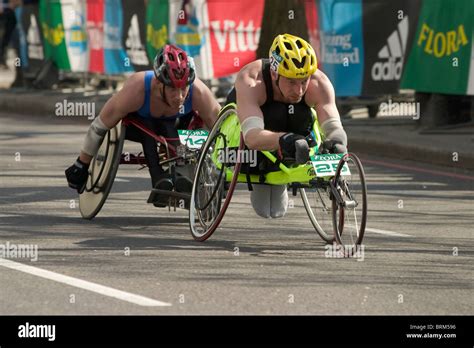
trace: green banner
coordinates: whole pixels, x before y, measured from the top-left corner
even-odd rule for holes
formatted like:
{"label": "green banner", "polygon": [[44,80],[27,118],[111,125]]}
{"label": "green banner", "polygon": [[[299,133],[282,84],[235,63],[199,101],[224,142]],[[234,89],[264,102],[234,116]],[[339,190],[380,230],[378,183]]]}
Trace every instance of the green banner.
{"label": "green banner", "polygon": [[40,0],[39,7],[39,17],[44,38],[44,55],[45,59],[52,59],[56,64],[59,69],[70,70],[71,68],[67,52],[61,4],[60,0]]}
{"label": "green banner", "polygon": [[418,91],[454,94],[467,94],[468,79],[471,59],[471,51],[473,35],[473,28],[474,0],[458,0],[454,1],[438,0],[425,0],[419,17],[417,30],[405,68],[400,88],[414,89]]}
{"label": "green banner", "polygon": [[152,63],[158,50],[169,41],[169,5],[168,0],[149,0],[148,3],[146,13],[146,49],[148,57]]}

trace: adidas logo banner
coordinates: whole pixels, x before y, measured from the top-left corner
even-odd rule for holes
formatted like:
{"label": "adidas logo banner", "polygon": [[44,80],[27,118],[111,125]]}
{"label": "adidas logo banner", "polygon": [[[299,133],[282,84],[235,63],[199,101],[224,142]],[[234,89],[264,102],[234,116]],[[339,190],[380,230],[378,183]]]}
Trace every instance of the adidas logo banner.
{"label": "adidas logo banner", "polygon": [[363,31],[365,47],[364,66],[363,95],[397,94],[400,87],[400,83],[405,63],[414,38],[421,5],[421,1],[401,0],[387,2],[377,2],[363,1]]}
{"label": "adidas logo banner", "polygon": [[136,1],[122,0],[123,14],[123,23],[124,27],[122,39],[124,47],[130,60],[131,65],[133,66],[135,71],[147,70],[151,68],[151,63],[147,57],[146,46],[146,9],[144,1]]}
{"label": "adidas logo banner", "polygon": [[41,28],[41,24],[39,20],[39,8],[37,4],[25,3],[21,9],[21,26],[24,32],[24,43],[26,48],[22,56],[23,67],[25,68],[28,75],[35,76],[38,72],[44,62],[43,43],[43,34]]}

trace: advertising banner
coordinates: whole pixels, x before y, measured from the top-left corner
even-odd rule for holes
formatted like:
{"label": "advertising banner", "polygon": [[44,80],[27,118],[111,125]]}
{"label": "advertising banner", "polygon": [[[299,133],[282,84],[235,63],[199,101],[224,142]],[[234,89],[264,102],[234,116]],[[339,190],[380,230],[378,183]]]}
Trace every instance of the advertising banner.
{"label": "advertising banner", "polygon": [[138,0],[134,1],[126,0],[122,0],[122,4],[124,17],[124,28],[122,41],[128,55],[135,71],[148,70],[151,66],[150,62],[147,56],[145,47],[146,41],[146,11],[145,0]]}
{"label": "advertising banner", "polygon": [[104,0],[87,0],[86,7],[87,5],[87,32],[89,48],[89,72],[105,74],[104,59],[104,11],[105,7]]}
{"label": "advertising banner", "polygon": [[416,33],[402,79],[402,87],[414,89],[418,91],[454,94],[474,94],[474,74],[472,65],[473,39],[474,22],[473,18],[474,10],[474,2],[470,0],[447,1],[439,0],[431,0],[423,2]]}
{"label": "advertising banner", "polygon": [[308,28],[308,32],[309,42],[315,51],[318,62],[318,68],[323,69],[322,63],[319,59],[321,52],[320,48],[321,46],[319,31],[319,24],[318,13],[316,4],[316,0],[305,0],[305,7],[306,19]]}
{"label": "advertising banner", "polygon": [[149,0],[146,10],[146,51],[149,59],[152,64],[158,50],[166,44],[169,40],[169,5],[168,0]]}
{"label": "advertising banner", "polygon": [[63,22],[62,6],[60,1],[48,0],[40,0],[39,13],[42,33],[44,38],[44,55],[45,59],[51,59],[59,69],[67,70],[71,70],[66,44],[64,27]]}
{"label": "advertising banner", "polygon": [[238,72],[243,66],[256,59],[256,52],[260,36],[260,31],[264,7],[264,0],[247,0],[243,1],[233,0],[228,1],[216,0],[207,0],[207,16],[208,20],[204,25],[206,36],[206,45],[209,45],[210,55],[208,58],[213,77],[223,77]]}
{"label": "advertising banner", "polygon": [[61,8],[65,37],[67,55],[69,59],[70,66],[70,70],[74,72],[86,72],[88,69],[88,54],[86,28],[86,3],[82,0],[61,0]]}
{"label": "advertising banner", "polygon": [[22,8],[21,21],[25,36],[26,45],[26,49],[22,54],[22,66],[27,72],[32,73],[38,72],[41,67],[44,63],[43,40],[42,32],[39,19],[39,7],[38,3],[30,3],[28,4],[24,4]]}
{"label": "advertising banner", "polygon": [[323,71],[327,74],[334,86],[335,90],[337,96],[356,96],[361,94],[362,87],[364,66],[363,62],[364,54],[364,48],[362,30],[362,4],[361,0],[346,0],[342,1],[332,0],[319,0],[318,6],[321,34],[321,53],[319,58],[324,67]]}
{"label": "advertising banner", "polygon": [[418,18],[422,0],[394,0],[389,2],[381,1],[363,1],[363,8],[364,65],[363,95],[373,95],[398,93],[404,65],[416,31]]}
{"label": "advertising banner", "polygon": [[178,12],[176,31],[174,39],[175,44],[185,50],[188,55],[195,57],[199,55],[200,53],[202,42],[202,35],[199,29],[199,20],[196,11],[195,1],[191,0],[183,0],[183,4],[179,13]]}
{"label": "advertising banner", "polygon": [[133,66],[122,45],[121,38],[122,40],[123,22],[123,12],[120,0],[105,0],[104,41],[104,49],[105,73],[110,74],[119,74],[129,72],[133,72]]}
{"label": "advertising banner", "polygon": [[27,43],[25,31],[23,25],[22,16],[23,18],[23,10],[22,6],[15,9],[15,14],[17,21],[18,44],[18,49],[20,61],[14,63],[17,64],[24,69],[26,69],[28,65]]}

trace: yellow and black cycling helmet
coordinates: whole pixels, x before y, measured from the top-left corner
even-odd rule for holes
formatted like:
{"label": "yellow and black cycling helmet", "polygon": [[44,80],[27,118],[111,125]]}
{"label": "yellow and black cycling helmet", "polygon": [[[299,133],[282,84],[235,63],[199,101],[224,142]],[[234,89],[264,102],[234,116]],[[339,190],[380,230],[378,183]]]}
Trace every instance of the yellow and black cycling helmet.
{"label": "yellow and black cycling helmet", "polygon": [[312,75],[317,69],[317,59],[314,50],[308,42],[299,37],[289,34],[283,34],[277,36],[274,40],[270,49],[269,54],[271,62],[271,68],[280,75],[289,78],[306,78]]}

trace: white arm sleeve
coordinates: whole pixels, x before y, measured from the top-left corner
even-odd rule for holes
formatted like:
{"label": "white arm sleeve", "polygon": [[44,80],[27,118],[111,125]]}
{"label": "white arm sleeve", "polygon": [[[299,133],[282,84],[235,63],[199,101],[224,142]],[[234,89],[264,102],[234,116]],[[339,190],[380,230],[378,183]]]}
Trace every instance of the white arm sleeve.
{"label": "white arm sleeve", "polygon": [[241,128],[243,135],[245,141],[246,137],[246,136],[249,131],[253,129],[264,129],[264,121],[262,117],[256,116],[251,116],[247,118],[241,123]]}
{"label": "white arm sleeve", "polygon": [[341,120],[338,118],[334,118],[332,117],[327,120],[321,124],[321,127],[326,137],[326,139],[339,141],[346,146],[347,146],[347,136],[342,126]]}
{"label": "white arm sleeve", "polygon": [[96,155],[99,148],[105,135],[109,129],[101,120],[100,117],[96,117],[90,126],[83,143],[82,152],[83,152],[92,157]]}

